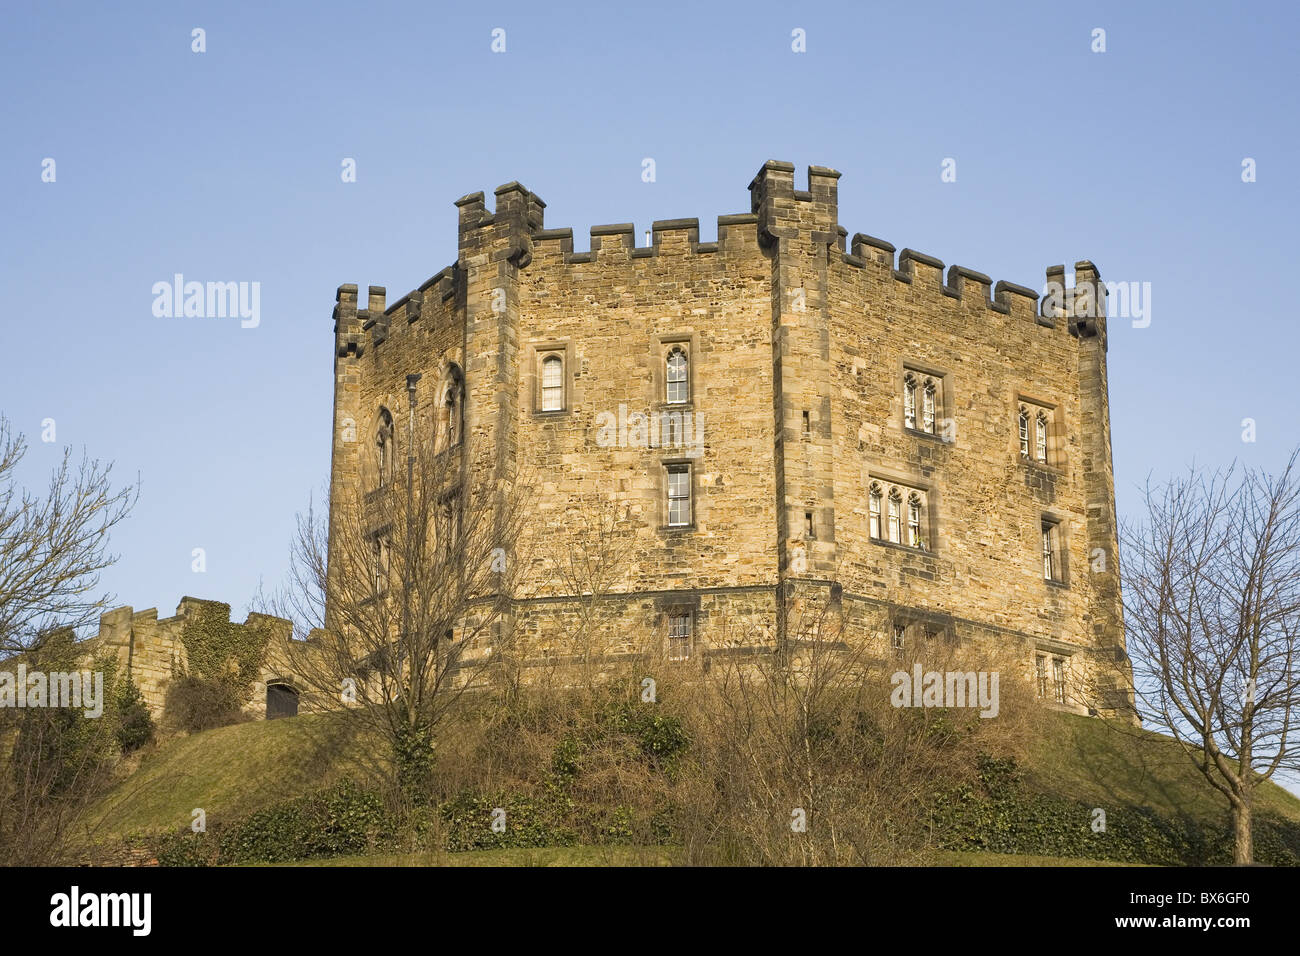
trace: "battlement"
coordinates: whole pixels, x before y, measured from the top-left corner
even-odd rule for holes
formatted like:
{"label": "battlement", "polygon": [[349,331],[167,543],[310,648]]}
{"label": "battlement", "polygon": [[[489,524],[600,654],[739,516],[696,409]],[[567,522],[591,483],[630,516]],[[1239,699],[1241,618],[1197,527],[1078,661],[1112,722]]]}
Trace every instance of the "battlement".
{"label": "battlement", "polygon": [[[959,300],[972,299],[995,311],[1008,315],[1023,315],[1034,318],[1039,325],[1055,329],[1060,318],[1071,319],[1064,327],[1074,336],[1094,335],[1104,323],[1105,305],[1105,287],[1095,266],[1087,260],[1078,261],[1075,266],[1076,282],[1074,286],[1066,286],[1064,265],[1048,266],[1045,275],[1045,293],[1041,295],[1030,288],[1004,280],[993,281],[987,274],[955,264],[947,268],[946,280],[943,261],[905,247],[894,260],[895,247],[887,241],[858,232],[852,237],[851,252],[842,254],[841,261],[854,268],[876,267],[888,270],[895,280],[920,287],[936,289],[940,294]],[[1103,319],[1100,327],[1097,321],[1098,314]]]}
{"label": "battlement", "polygon": [[1065,287],[1063,265],[1047,269],[1045,294],[958,264],[947,267],[941,260],[907,247],[898,252],[890,242],[861,233],[849,235],[838,222],[838,184],[841,172],[814,164],[807,168],[807,189],[795,189],[795,164],[769,159],[750,182],[750,213],[717,216],[717,240],[700,243],[698,218],[654,220],[648,245],[638,245],[635,223],[623,222],[591,226],[588,250],[575,250],[573,228],[546,228],[544,218],[545,202],[517,181],[494,189],[494,209],[489,212],[484,191],[469,193],[457,199],[460,259],[387,307],[385,287],[369,286],[366,307],[358,309],[358,285],[340,285],[333,314],[338,358],[358,358],[367,347],[378,347],[402,328],[422,320],[433,309],[451,310],[467,262],[508,262],[523,270],[539,255],[548,267],[595,264],[632,268],[641,261],[673,256],[752,256],[763,246],[804,235],[815,245],[824,243],[838,262],[855,269],[881,269],[894,280],[959,301],[975,303],[1004,315],[1032,318],[1040,327],[1062,328],[1075,336],[1097,335],[1104,330],[1104,290],[1095,267],[1085,259],[1076,264],[1076,286]]}
{"label": "battlement", "polygon": [[[164,714],[168,687],[174,676],[187,665],[187,655],[182,635],[186,622],[197,614],[215,611],[230,624],[230,607],[225,603],[183,596],[173,616],[160,619],[156,607],[138,611],[129,606],[122,606],[101,614],[98,632],[79,643],[82,660],[89,661],[103,654],[114,658],[136,684],[156,721]],[[273,645],[286,646],[292,637],[292,623],[285,619],[252,612],[239,627],[254,626],[267,629]],[[251,713],[257,711],[258,693],[256,689],[249,706]]]}

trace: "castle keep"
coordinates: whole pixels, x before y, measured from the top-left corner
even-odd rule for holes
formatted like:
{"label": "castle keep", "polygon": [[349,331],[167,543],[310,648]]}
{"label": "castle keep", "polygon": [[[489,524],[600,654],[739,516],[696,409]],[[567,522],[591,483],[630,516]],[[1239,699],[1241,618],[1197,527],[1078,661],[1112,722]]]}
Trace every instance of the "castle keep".
{"label": "castle keep", "polygon": [[[1122,622],[1107,389],[1105,303],[1086,309],[986,275],[859,233],[849,239],[837,216],[838,171],[809,166],[807,189],[797,189],[791,163],[766,162],[750,184],[749,212],[719,217],[716,242],[701,242],[695,218],[654,222],[651,245],[638,247],[632,223],[593,227],[588,251],[575,251],[572,229],[545,227],[543,200],[516,182],[499,187],[490,211],[481,192],[460,198],[458,260],[389,306],[383,287],[339,286],[336,307],[331,522],[348,493],[369,492],[389,459],[405,456],[408,375],[418,372],[416,437],[462,454],[488,448],[505,475],[532,475],[533,493],[520,553],[538,556],[586,547],[576,515],[595,504],[612,506],[624,560],[610,572],[609,601],[617,610],[607,655],[650,655],[691,664],[771,646],[783,639],[783,607],[793,591],[822,592],[861,639],[900,649],[936,639],[1001,647],[1014,654],[1047,702],[1077,709],[1122,707],[1130,685]],[[535,556],[514,593],[506,626],[535,658],[561,655],[574,594]],[[1099,272],[1086,260],[1075,264],[1075,286],[1095,289]],[[1048,288],[1064,289],[1065,269],[1047,269]]]}

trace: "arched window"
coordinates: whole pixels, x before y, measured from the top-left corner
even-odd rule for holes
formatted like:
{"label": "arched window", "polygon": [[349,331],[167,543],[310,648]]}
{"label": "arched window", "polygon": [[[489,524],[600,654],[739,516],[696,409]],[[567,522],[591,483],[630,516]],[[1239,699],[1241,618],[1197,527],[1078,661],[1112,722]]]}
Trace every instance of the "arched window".
{"label": "arched window", "polygon": [[916,428],[916,381],[912,373],[907,373],[904,377],[903,404],[904,423],[906,428]]}
{"label": "arched window", "polygon": [[908,502],[908,546],[919,548],[923,547],[923,539],[921,529],[921,498],[914,492],[909,495]]}
{"label": "arched window", "polygon": [[379,421],[376,431],[376,462],[378,474],[378,483],[381,488],[387,486],[391,480],[394,454],[394,441],[393,420],[388,410],[380,408]]}
{"label": "arched window", "polygon": [[1041,411],[1036,417],[1035,430],[1035,454],[1038,461],[1043,463],[1047,463],[1047,420],[1045,415]]}
{"label": "arched window", "polygon": [[888,540],[894,543],[901,543],[901,495],[897,488],[892,488],[889,494],[888,511]]}
{"label": "arched window", "polygon": [[879,484],[873,482],[870,487],[869,500],[869,529],[870,537],[877,540],[881,538],[881,515],[882,491]]}
{"label": "arched window", "polygon": [[685,350],[680,347],[673,347],[668,354],[666,362],[666,402],[673,404],[685,403],[689,400],[688,359]]}
{"label": "arched window", "polygon": [[1020,453],[1022,457],[1028,458],[1029,454],[1029,413],[1026,407],[1021,406],[1019,413],[1019,433]]}
{"label": "arched window", "polygon": [[448,371],[442,404],[439,410],[439,433],[437,437],[436,447],[440,450],[451,448],[459,444],[463,436],[464,406],[464,386],[462,376],[458,366],[452,365]]}
{"label": "arched window", "polygon": [[542,380],[541,411],[561,411],[564,407],[564,393],[563,360],[559,355],[549,355],[542,362]]}
{"label": "arched window", "polygon": [[932,380],[928,379],[924,382],[922,399],[923,403],[922,427],[925,432],[933,434],[935,430],[936,406],[936,386]]}

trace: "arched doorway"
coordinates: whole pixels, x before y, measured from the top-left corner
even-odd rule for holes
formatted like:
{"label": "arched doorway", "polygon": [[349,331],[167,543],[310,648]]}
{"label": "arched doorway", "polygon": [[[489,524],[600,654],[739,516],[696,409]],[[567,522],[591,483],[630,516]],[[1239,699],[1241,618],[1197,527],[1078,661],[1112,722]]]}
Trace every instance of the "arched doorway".
{"label": "arched doorway", "polygon": [[274,719],[282,717],[290,717],[298,715],[299,693],[292,687],[283,683],[272,683],[267,685],[266,694],[266,720]]}

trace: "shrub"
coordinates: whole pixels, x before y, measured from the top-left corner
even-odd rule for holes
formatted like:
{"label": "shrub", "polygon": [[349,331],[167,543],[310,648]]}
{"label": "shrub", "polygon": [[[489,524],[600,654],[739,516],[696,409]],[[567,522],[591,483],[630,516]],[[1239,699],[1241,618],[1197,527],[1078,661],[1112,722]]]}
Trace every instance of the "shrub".
{"label": "shrub", "polygon": [[122,753],[129,753],[138,749],[153,738],[155,730],[154,723],[149,709],[139,689],[129,676],[119,684],[118,695],[118,711],[119,717],[116,732],[117,741]]}

